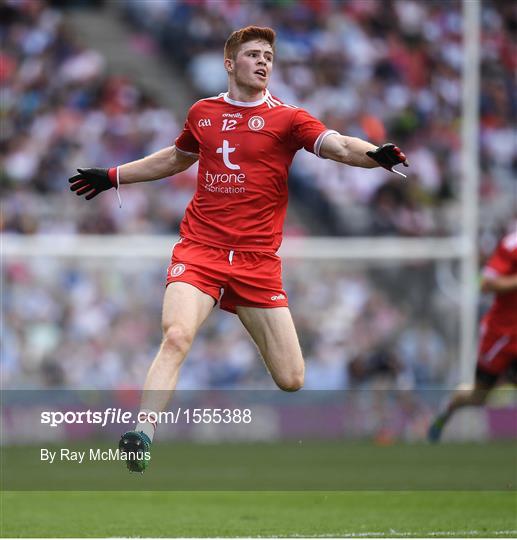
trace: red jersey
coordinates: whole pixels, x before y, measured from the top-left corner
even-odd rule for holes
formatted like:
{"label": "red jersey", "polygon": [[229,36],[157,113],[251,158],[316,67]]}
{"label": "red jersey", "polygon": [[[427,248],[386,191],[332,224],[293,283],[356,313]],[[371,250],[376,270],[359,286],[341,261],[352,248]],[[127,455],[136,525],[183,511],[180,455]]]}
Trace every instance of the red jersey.
{"label": "red jersey", "polygon": [[[484,317],[484,323],[492,330],[496,330],[504,333],[517,334],[517,290],[500,294],[496,294],[494,301],[490,309]],[[517,274],[517,232],[514,232],[504,237],[491,257],[483,270],[483,275],[487,277],[505,276]]]}
{"label": "red jersey", "polygon": [[324,125],[304,110],[283,103],[266,91],[262,99],[256,102],[238,102],[229,98],[227,93],[198,101],[190,109],[182,132],[174,143],[179,151],[199,157],[199,169],[197,190],[187,209],[180,227],[181,236],[203,244],[241,251],[276,252],[282,242],[282,232],[288,198],[287,178],[290,165],[296,152],[303,147],[319,156],[319,150],[325,137],[335,131],[327,130]]}

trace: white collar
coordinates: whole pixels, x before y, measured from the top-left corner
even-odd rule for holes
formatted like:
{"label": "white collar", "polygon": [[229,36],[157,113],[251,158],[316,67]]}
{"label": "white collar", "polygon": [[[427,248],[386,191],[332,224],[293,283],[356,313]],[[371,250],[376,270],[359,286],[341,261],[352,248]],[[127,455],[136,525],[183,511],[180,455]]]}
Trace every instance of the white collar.
{"label": "white collar", "polygon": [[260,100],[252,102],[247,102],[237,101],[232,99],[228,97],[228,92],[222,94],[224,101],[232,105],[242,107],[255,107],[260,105],[264,103],[270,94],[267,88],[263,96]]}

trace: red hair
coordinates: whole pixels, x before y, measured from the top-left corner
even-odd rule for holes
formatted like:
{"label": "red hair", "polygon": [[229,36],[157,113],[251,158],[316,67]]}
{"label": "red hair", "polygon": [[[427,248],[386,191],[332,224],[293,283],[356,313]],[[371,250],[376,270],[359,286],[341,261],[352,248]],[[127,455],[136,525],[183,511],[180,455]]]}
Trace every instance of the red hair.
{"label": "red hair", "polygon": [[244,28],[234,31],[227,40],[224,47],[224,58],[228,58],[235,59],[239,50],[240,46],[247,42],[255,40],[262,40],[268,42],[274,50],[275,39],[276,35],[273,29],[266,27],[249,26]]}

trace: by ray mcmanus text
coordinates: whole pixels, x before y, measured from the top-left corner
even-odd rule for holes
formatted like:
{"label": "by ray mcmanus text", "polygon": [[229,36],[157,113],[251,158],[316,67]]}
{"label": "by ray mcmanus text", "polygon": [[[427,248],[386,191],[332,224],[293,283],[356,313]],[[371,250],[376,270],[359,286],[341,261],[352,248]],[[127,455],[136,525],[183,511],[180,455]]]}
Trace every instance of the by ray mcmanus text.
{"label": "by ray mcmanus text", "polygon": [[91,448],[87,450],[80,451],[67,448],[62,448],[54,450],[44,448],[40,448],[40,461],[52,464],[59,461],[64,462],[73,462],[81,464],[87,461],[120,461],[127,462],[127,460],[144,460],[148,461],[152,458],[149,451],[136,451],[126,452],[119,449],[109,449]]}

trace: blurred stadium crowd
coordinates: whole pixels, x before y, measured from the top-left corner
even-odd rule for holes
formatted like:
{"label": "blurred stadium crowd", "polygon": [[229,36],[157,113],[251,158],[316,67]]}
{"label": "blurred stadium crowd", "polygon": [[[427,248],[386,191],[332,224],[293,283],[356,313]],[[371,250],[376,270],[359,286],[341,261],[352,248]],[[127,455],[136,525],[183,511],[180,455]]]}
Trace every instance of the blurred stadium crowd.
{"label": "blurred stadium crowd", "polygon": [[[120,4],[120,15],[136,33],[148,33],[163,50],[163,57],[181,69],[199,98],[226,89],[225,72],[221,69],[222,45],[231,29],[248,24],[271,25],[278,31],[278,47],[272,92],[283,100],[307,108],[331,128],[376,142],[392,139],[406,151],[411,163],[411,181],[403,182],[384,171],[347,168],[300,151],[289,179],[293,198],[331,235],[445,235],[458,231],[461,22],[459,2],[377,1],[373,0],[277,2],[129,0]],[[8,0],[0,5],[2,46],[0,61],[3,207],[0,219],[2,231],[19,234],[69,233],[74,234],[174,234],[195,186],[196,167],[168,181],[123,189],[124,210],[120,211],[115,197],[107,193],[89,204],[69,194],[66,179],[79,165],[106,166],[134,160],[172,143],[183,123],[132,80],[109,75],[102,53],[80,44],[66,23],[66,13],[41,0]],[[45,259],[31,262],[11,260],[5,265],[4,323],[2,345],[3,386],[63,386],[109,388],[140,385],[160,340],[159,307],[162,293],[163,271],[136,261],[129,269],[114,259],[113,268]],[[432,285],[433,267],[345,271],[337,267],[315,268],[301,263],[287,268],[285,278],[307,363],[307,388],[341,388],[378,378],[398,381],[401,387],[414,388],[448,383],[456,356],[454,337],[457,321],[448,299]],[[483,9],[483,71],[481,123],[482,197],[487,250],[493,247],[492,225],[508,211],[505,193],[517,164],[511,121],[516,105],[511,89],[517,61],[511,50],[516,21],[509,2],[486,2]],[[181,374],[183,387],[267,387],[271,384],[252,344],[234,317],[210,317]],[[311,219],[304,226],[306,235],[311,231]]]}
{"label": "blurred stadium crowd", "polygon": [[[278,41],[271,91],[286,102],[305,108],[332,129],[380,144],[388,139],[396,141],[411,159],[411,182],[404,183],[383,169],[368,171],[344,167],[332,161],[323,162],[306,152],[299,152],[292,170],[291,183],[293,194],[302,197],[308,212],[313,210],[320,222],[324,218],[328,233],[343,235],[442,235],[457,232],[459,225],[457,200],[459,191],[459,131],[461,108],[462,21],[460,1],[424,0],[329,0],[237,2],[233,0],[156,2],[130,0],[123,5],[126,16],[135,26],[152,34],[162,47],[165,57],[187,72],[199,98],[226,90],[226,75],[222,68],[222,44],[231,31],[252,21],[276,28]],[[517,64],[515,49],[516,14],[509,2],[484,1],[483,5],[482,159],[484,173],[482,194],[486,204],[503,200],[512,168],[517,168],[517,151],[511,117],[515,118],[516,106],[513,77]]]}
{"label": "blurred stadium crowd", "polygon": [[[160,306],[164,276],[155,261],[121,261],[114,258],[107,261],[77,261],[64,263],[55,259],[36,259],[31,262],[14,260],[5,269],[4,327],[2,343],[2,374],[4,387],[139,388],[161,341]],[[456,350],[454,336],[457,331],[457,315],[453,301],[433,292],[434,269],[432,264],[380,267],[367,273],[359,263],[339,262],[290,261],[285,267],[285,278],[293,315],[307,362],[306,389],[339,389],[362,386],[374,380],[382,385],[396,383],[400,389],[423,389],[448,382]],[[182,369],[179,388],[271,388],[273,384],[249,337],[236,317],[219,311],[207,320]]]}
{"label": "blurred stadium crowd", "polygon": [[[5,44],[2,54],[2,136],[3,156],[2,179],[5,183],[2,225],[4,231],[26,234],[45,233],[162,233],[176,231],[185,207],[193,190],[195,175],[193,171],[175,180],[175,189],[164,183],[144,192],[138,189],[124,192],[124,213],[117,212],[118,204],[110,197],[102,197],[91,206],[69,195],[66,179],[77,167],[92,164],[106,166],[134,160],[169,145],[178,132],[178,125],[171,112],[162,108],[149,96],[139,91],[134,82],[111,76],[106,72],[105,61],[98,51],[81,46],[65,23],[63,12],[48,7],[43,1],[4,2],[2,16],[2,37]],[[188,186],[188,194],[182,196],[185,181]]]}
{"label": "blurred stadium crowd", "polygon": [[[189,78],[199,98],[225,89],[226,81],[222,63],[222,45],[231,29],[251,22],[274,26],[278,34],[278,51],[271,89],[279,98],[307,109],[335,130],[379,143],[392,138],[411,158],[411,182],[405,182],[381,169],[366,171],[320,160],[306,152],[298,152],[290,181],[292,195],[329,235],[441,235],[458,232],[460,82],[462,53],[460,3],[454,2],[399,0],[391,2],[373,0],[278,2],[273,1],[237,2],[233,0],[167,1],[129,0],[119,4],[127,20],[153,35],[165,54]],[[101,53],[78,43],[61,12],[38,0],[16,0],[2,3],[2,49],[0,81],[2,88],[2,180],[5,185],[2,230],[26,234],[51,232],[108,233],[174,233],[195,185],[195,168],[168,182],[124,190],[124,212],[119,212],[114,196],[103,197],[91,206],[68,196],[65,180],[78,165],[106,166],[134,160],[172,143],[184,118],[175,118],[132,80],[109,76]],[[517,25],[510,2],[483,2],[483,71],[481,125],[482,193],[484,205],[499,214],[509,211],[505,190],[517,166],[517,153],[511,117],[515,118],[516,106],[512,79],[517,63],[511,36]]]}

